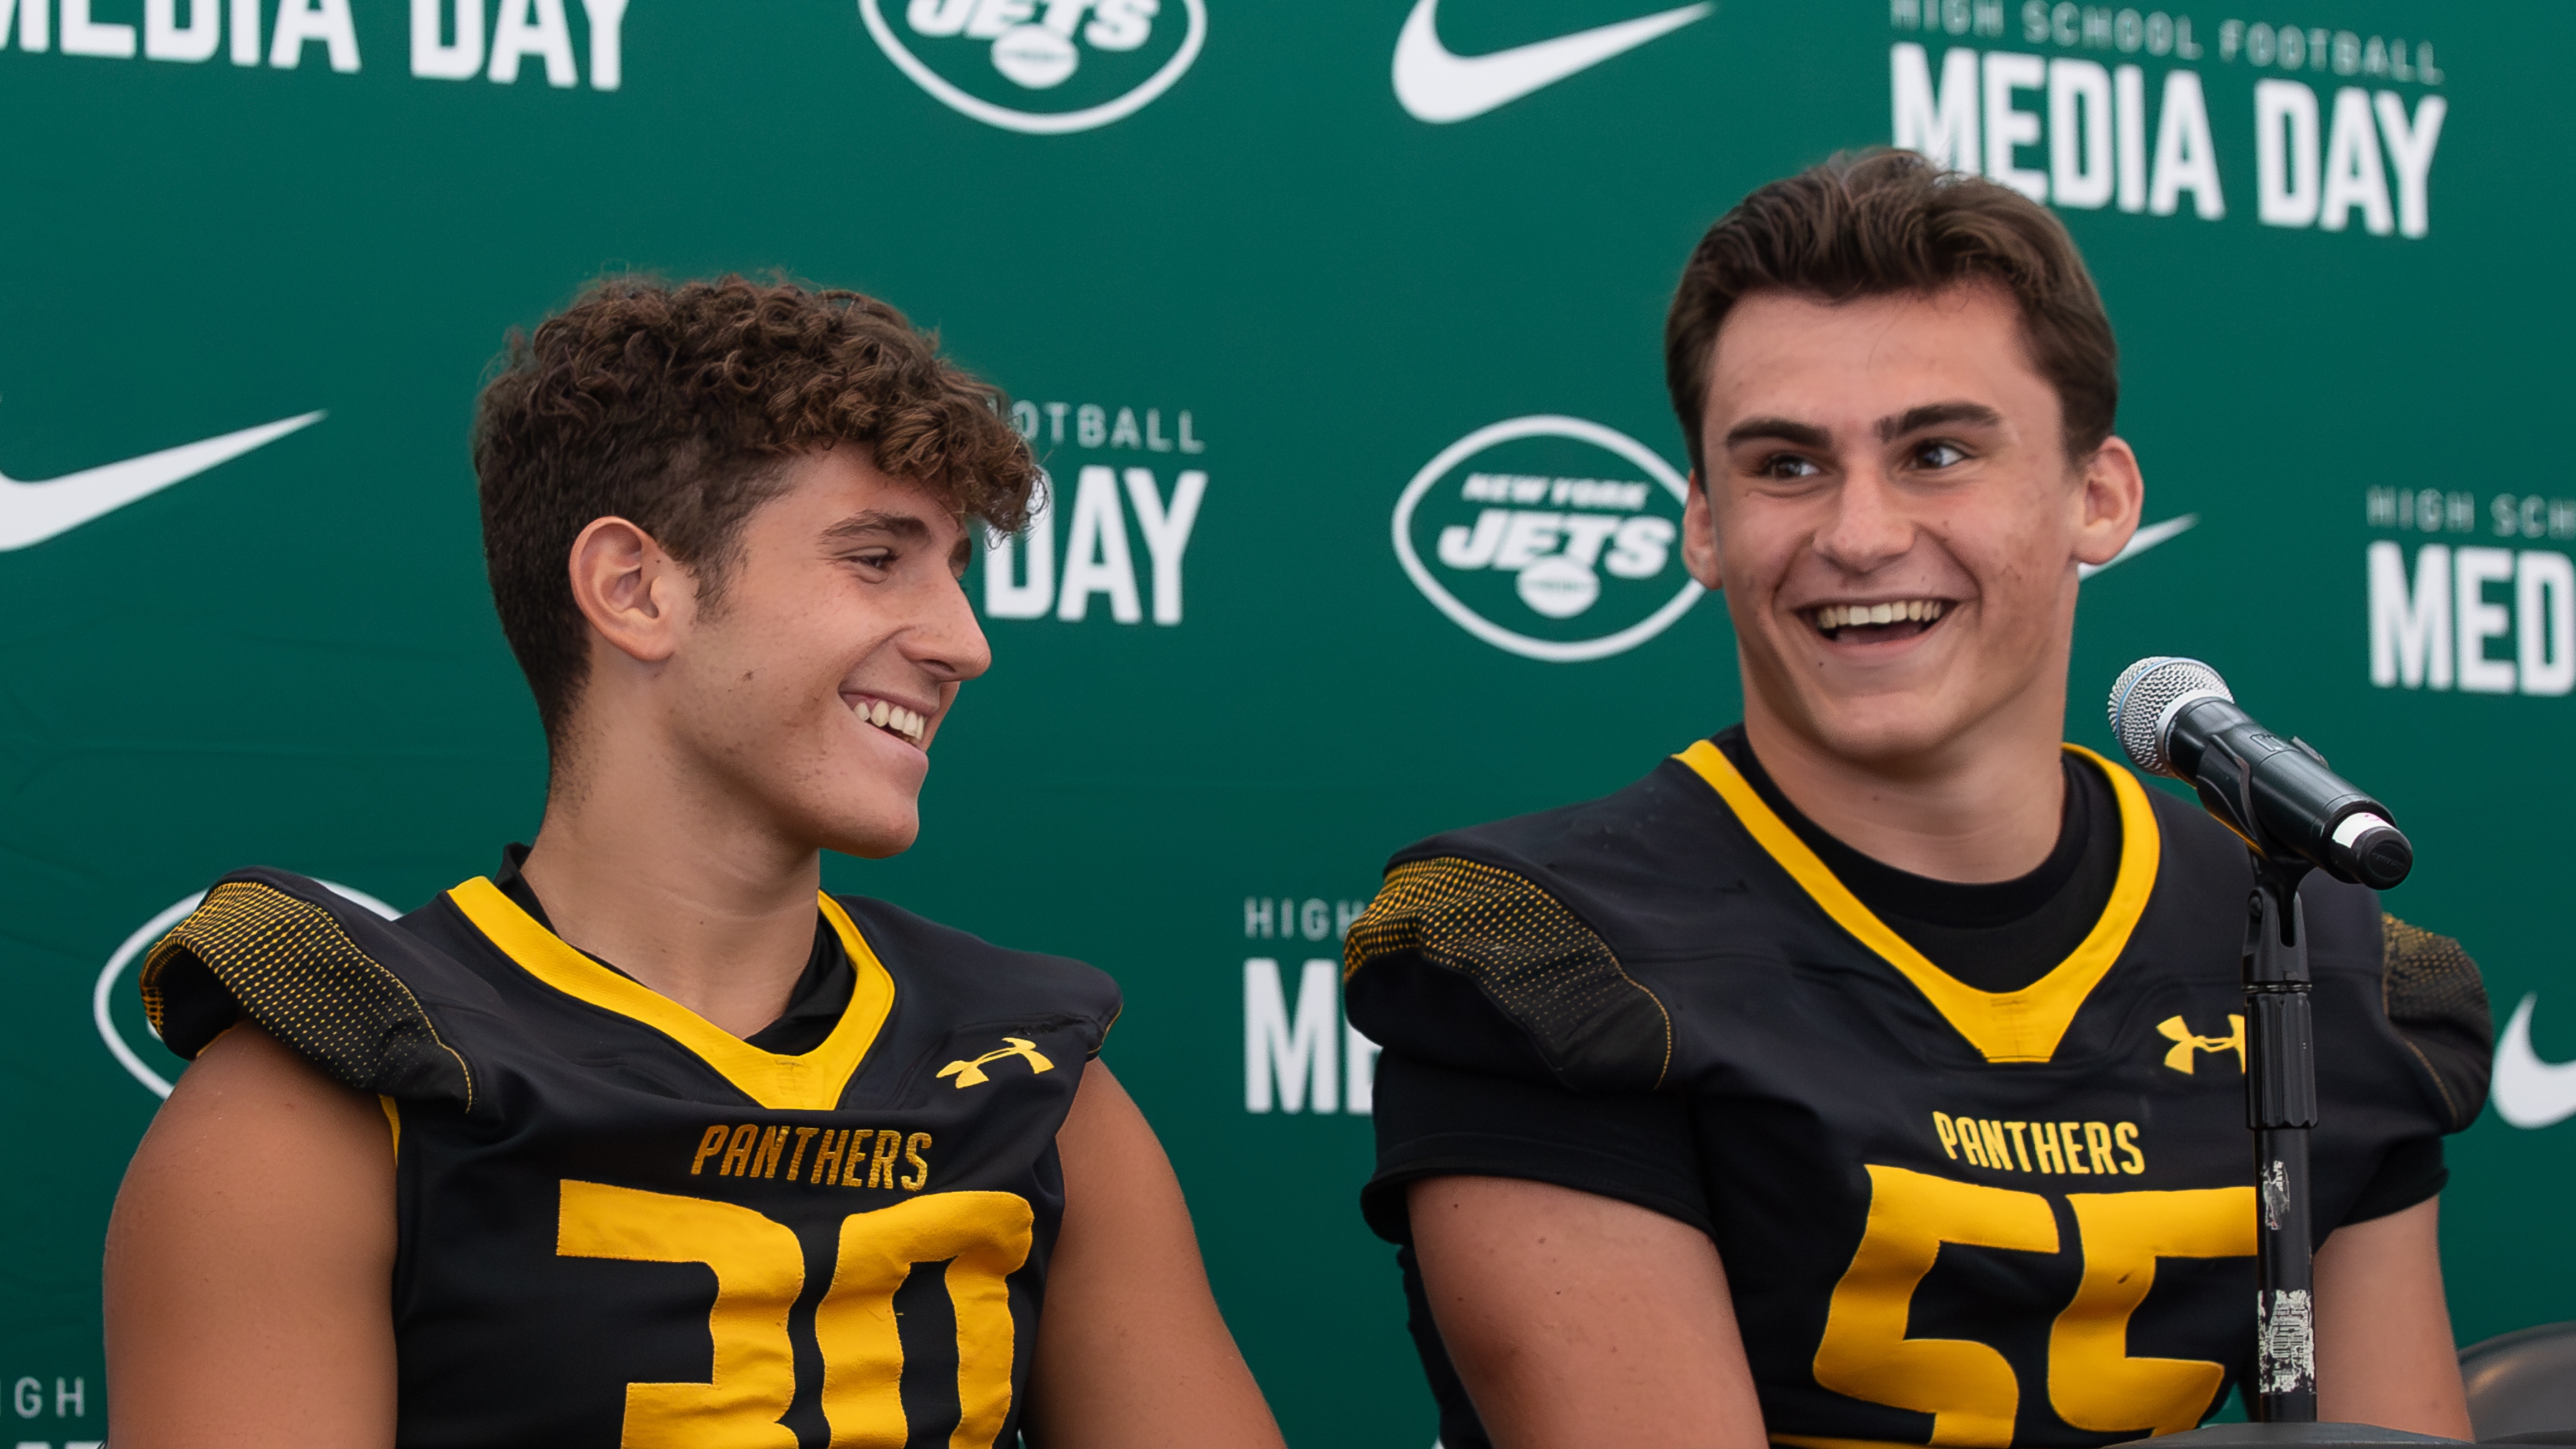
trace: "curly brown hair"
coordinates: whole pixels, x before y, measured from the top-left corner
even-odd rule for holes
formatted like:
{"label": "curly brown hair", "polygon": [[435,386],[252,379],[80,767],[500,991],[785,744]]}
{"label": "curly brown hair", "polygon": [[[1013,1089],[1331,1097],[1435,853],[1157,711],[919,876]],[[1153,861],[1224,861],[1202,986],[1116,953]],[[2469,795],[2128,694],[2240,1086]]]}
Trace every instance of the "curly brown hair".
{"label": "curly brown hair", "polygon": [[498,372],[482,391],[472,440],[488,574],[503,631],[529,682],[549,742],[556,745],[587,673],[587,626],[572,597],[568,563],[572,542],[594,520],[612,515],[630,520],[693,573],[701,600],[718,606],[749,514],[782,491],[787,460],[847,443],[865,448],[878,470],[922,487],[957,515],[1009,533],[1024,525],[1039,471],[998,390],[956,367],[894,307],[858,293],[726,277],[677,285],[629,275],[599,281],[530,334],[514,329]]}
{"label": "curly brown hair", "polygon": [[2118,399],[2118,357],[2114,333],[2094,283],[2066,227],[2047,208],[1998,183],[1941,169],[1915,153],[1876,148],[1842,155],[1753,191],[1708,230],[1684,269],[1667,320],[1665,343],[1668,385],[1694,471],[1706,479],[1702,429],[1717,336],[1727,313],[1740,298],[1759,291],[1803,292],[1832,304],[1865,296],[1934,292],[1963,281],[1989,279],[2013,296],[2033,363],[2060,396],[2065,450],[2071,460],[2089,457],[2112,432]]}

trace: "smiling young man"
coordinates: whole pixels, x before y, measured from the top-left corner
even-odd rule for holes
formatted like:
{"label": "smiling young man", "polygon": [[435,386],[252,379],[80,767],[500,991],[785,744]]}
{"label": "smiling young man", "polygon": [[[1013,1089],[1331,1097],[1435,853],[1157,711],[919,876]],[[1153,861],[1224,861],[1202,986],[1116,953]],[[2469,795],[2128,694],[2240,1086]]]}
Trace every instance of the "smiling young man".
{"label": "smiling young man", "polygon": [[954,369],[892,309],[862,296],[725,280],[710,284],[605,283],[535,331],[484,394],[476,435],[487,561],[500,620],[534,692],[550,750],[549,795],[536,843],[391,924],[305,879],[262,869],[228,875],[147,960],[143,988],[157,1029],[193,1062],[149,1131],[118,1198],[106,1264],[111,1416],[119,1449],[275,1446],[968,1446],[1278,1445],[1278,1434],[1209,1294],[1177,1183],[1152,1132],[1096,1054],[1120,1006],[1115,985],[1081,963],[997,948],[879,901],[819,893],[823,851],[881,859],[912,845],[931,742],[989,652],[960,585],[974,526],[1018,527],[1037,471],[990,389]]}
{"label": "smiling young man", "polygon": [[[1448,1449],[1580,1446],[2096,1445],[2194,1426],[2253,1360],[2255,1191],[2243,1107],[2240,951],[2251,872],[2243,845],[2197,810],[2061,739],[2079,568],[2112,560],[2138,526],[2143,490],[2134,452],[2112,433],[2118,383],[2111,326],[2069,237],[2045,209],[2004,188],[1886,152],[1833,162],[1758,190],[1709,231],[1685,271],[1667,324],[1668,377],[1695,471],[1683,545],[1694,576],[1728,600],[1746,717],[1605,800],[1438,836],[1402,851],[1348,942],[1350,1020],[1385,1047],[1374,1091],[1380,1162],[1363,1207],[1399,1254]],[[2469,1124],[2483,1100],[2489,1024],[2475,969],[2454,944],[2383,917],[2371,893],[2313,877],[2306,889],[2320,1046],[2315,1354],[2324,1417],[2468,1437],[2434,1238],[2442,1136]]]}

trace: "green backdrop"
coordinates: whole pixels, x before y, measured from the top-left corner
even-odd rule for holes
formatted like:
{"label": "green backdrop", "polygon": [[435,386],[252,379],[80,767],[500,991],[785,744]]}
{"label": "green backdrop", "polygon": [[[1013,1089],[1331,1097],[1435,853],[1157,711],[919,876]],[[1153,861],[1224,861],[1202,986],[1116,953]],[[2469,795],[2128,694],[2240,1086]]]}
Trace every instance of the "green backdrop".
{"label": "green backdrop", "polygon": [[[2571,573],[2576,491],[2548,435],[2571,296],[2557,254],[2570,209],[2537,142],[2567,129],[2555,67],[2576,33],[2564,6],[2445,7],[2346,0],[2290,17],[1955,0],[1742,0],[1639,15],[1638,0],[1326,0],[761,0],[193,0],[17,0],[0,11],[0,474],[0,521],[0,964],[2,1426],[48,1445],[105,1438],[96,1259],[118,1174],[176,1064],[143,1027],[119,948],[225,868],[274,863],[411,907],[534,830],[543,782],[539,733],[484,596],[465,436],[476,386],[509,326],[532,323],[605,268],[781,270],[890,297],[1018,398],[1057,483],[1047,528],[971,581],[998,658],[942,735],[921,845],[895,862],[832,862],[828,882],[1109,968],[1131,1003],[1109,1056],[1161,1130],[1192,1198],[1218,1294],[1294,1442],[1417,1448],[1433,1436],[1389,1259],[1353,1207],[1370,1155],[1364,1047],[1341,1039],[1328,962],[1388,850],[1435,829],[1606,792],[1737,715],[1729,626],[1659,547],[1683,454],[1661,398],[1659,318],[1689,245],[1745,189],[1844,147],[1899,139],[2048,194],[2088,251],[2125,344],[2127,408],[2163,541],[2085,585],[2069,737],[2108,748],[2096,701],[2119,666],[2146,652],[2196,652],[2395,805],[2422,853],[2394,908],[2468,942],[2505,1020],[2531,995],[2502,1106],[2455,1144],[2443,1234],[2462,1339],[2576,1315],[2576,1251],[2551,1224],[2572,1186],[2576,985],[2562,950]],[[89,471],[319,410],[320,421],[236,451]]]}

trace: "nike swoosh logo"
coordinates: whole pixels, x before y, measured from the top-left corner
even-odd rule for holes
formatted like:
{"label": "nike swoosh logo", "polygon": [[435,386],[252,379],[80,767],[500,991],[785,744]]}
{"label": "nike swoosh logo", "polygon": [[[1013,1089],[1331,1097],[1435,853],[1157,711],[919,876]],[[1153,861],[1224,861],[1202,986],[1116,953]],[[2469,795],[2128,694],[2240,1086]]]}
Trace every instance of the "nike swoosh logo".
{"label": "nike swoosh logo", "polygon": [[1709,15],[1715,4],[1699,3],[1470,58],[1450,52],[1438,38],[1435,20],[1436,0],[1417,0],[1398,39],[1393,62],[1393,87],[1401,106],[1416,119],[1441,125],[1479,116]]}
{"label": "nike swoosh logo", "polygon": [[2576,1115],[2576,1062],[2552,1063],[2542,1060],[2531,1046],[2530,1023],[2536,1007],[2537,995],[2525,995],[2506,1027],[2496,1053],[2490,1097],[2500,1117],[2513,1126],[2529,1129],[2546,1127]]}
{"label": "nike swoosh logo", "polygon": [[0,476],[0,552],[33,546],[323,419],[325,412],[318,411],[38,482],[23,482]]}
{"label": "nike swoosh logo", "polygon": [[2197,514],[2187,514],[2138,529],[2126,546],[2110,559],[2099,565],[2079,564],[2079,579],[2085,579],[2133,558],[2194,527],[2199,520]]}

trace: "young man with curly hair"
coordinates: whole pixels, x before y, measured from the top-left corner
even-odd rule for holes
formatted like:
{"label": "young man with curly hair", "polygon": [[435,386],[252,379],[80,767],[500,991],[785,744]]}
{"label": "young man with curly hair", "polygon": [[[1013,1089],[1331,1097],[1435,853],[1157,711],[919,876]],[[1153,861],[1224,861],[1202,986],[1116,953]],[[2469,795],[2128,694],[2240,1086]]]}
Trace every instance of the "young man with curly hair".
{"label": "young man with curly hair", "polygon": [[881,859],[913,843],[928,747],[989,651],[960,586],[975,527],[1022,523],[1037,470],[991,389],[953,368],[894,309],[859,295],[725,280],[709,284],[605,283],[523,339],[482,399],[474,444],[492,594],[544,724],[552,774],[536,841],[392,924],[301,878],[263,869],[233,873],[147,959],[143,989],[157,1029],[192,1062],[135,1155],[110,1229],[106,1279],[112,1422],[119,1449],[243,1446],[986,1446],[1277,1445],[1277,1432],[1210,1296],[1178,1186],[1153,1133],[1096,1054],[1120,1007],[1112,981],[1078,962],[998,948],[879,901],[818,891],[823,851]]}
{"label": "young man with curly hair", "polygon": [[[1691,572],[1729,604],[1745,717],[1607,799],[1437,836],[1402,851],[1348,944],[1350,1021],[1383,1045],[1375,1102],[1380,1164],[1363,1206],[1400,1255],[1448,1449],[1505,1449],[2097,1445],[2193,1427],[2254,1361],[2256,1190],[2244,1105],[2241,951],[2252,872],[2244,845],[2199,810],[2062,739],[2079,576],[2116,556],[2138,526],[2144,485],[2131,447],[2113,434],[2117,357],[2103,305],[2064,227],[2018,192],[1884,152],[1828,164],[1757,190],[1709,231],[1685,269],[1667,322],[1667,376],[1694,470],[1683,539]],[[2306,886],[2321,1103],[2314,1139],[2314,1381],[2323,1417],[2468,1437],[2434,1234],[2444,1137],[2478,1114],[2491,1038],[2475,969],[2453,944],[2383,917],[2371,892],[2312,876]]]}

